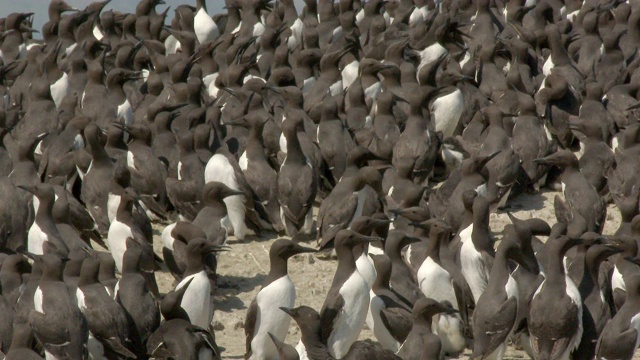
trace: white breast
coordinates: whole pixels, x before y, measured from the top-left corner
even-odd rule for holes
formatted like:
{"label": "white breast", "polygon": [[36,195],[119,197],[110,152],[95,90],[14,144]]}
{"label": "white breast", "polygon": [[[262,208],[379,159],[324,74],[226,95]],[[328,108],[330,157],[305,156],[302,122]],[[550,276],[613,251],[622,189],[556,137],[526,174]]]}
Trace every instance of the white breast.
{"label": "white breast", "polygon": [[[240,190],[236,177],[234,168],[226,157],[220,154],[215,154],[208,162],[205,168],[205,182],[217,181],[223,183],[232,189],[236,190]],[[224,199],[227,209],[229,218],[233,226],[233,231],[238,239],[243,239],[247,235],[254,235],[255,233],[245,225],[245,197],[242,195],[234,195]]]}
{"label": "white breast", "polygon": [[368,97],[373,98],[371,99],[376,100],[378,95],[381,91],[381,84],[380,82],[376,82],[370,86],[366,89],[365,90],[365,96]]}
{"label": "white breast", "polygon": [[265,26],[260,22],[259,22],[255,24],[253,28],[253,36],[255,36],[259,37],[263,35],[265,30]]}
{"label": "white breast", "polygon": [[204,8],[200,8],[196,14],[194,18],[194,28],[197,39],[202,44],[213,41],[219,37],[220,33],[217,25],[207,13]]}
{"label": "white breast", "polygon": [[247,151],[243,152],[239,160],[239,165],[242,171],[246,171],[248,167],[248,161],[246,152]]}
{"label": "white breast", "polygon": [[418,283],[422,292],[426,297],[431,298],[437,301],[449,301],[457,310],[458,306],[450,274],[443,268],[429,257],[430,258],[425,259],[418,270],[417,275]]}
{"label": "white breast", "polygon": [[114,294],[113,292],[112,296],[114,299],[118,296],[120,280],[119,279],[114,288]]}
{"label": "white breast", "polygon": [[117,268],[120,273],[122,270],[122,263],[124,254],[127,248],[126,243],[126,239],[129,237],[133,237],[130,227],[116,219],[111,223],[109,228],[107,241],[111,254],[114,259]]}
{"label": "white breast", "polygon": [[460,231],[459,235],[460,239],[463,244],[467,242],[467,241],[471,241],[471,235],[473,228],[473,224],[471,224],[467,226],[467,227]]}
{"label": "white breast", "polygon": [[287,39],[287,46],[291,52],[297,48],[301,41],[302,37],[302,33],[304,29],[304,24],[299,17],[290,28],[293,34]]}
{"label": "white breast", "polygon": [[280,310],[280,307],[292,308],[295,304],[296,293],[295,288],[288,275],[285,275],[270,284],[259,292],[256,298],[257,305],[259,309],[254,331],[254,337],[251,342],[252,358],[257,359],[274,359],[278,358],[277,350],[267,332],[269,332],[281,340],[285,340],[291,319],[289,315]]}
{"label": "white breast", "polygon": [[43,294],[41,289],[38,285],[34,294],[34,307],[35,311],[40,312],[38,313],[44,314],[43,307]]}
{"label": "white breast", "polygon": [[[73,50],[74,50],[77,45],[77,43],[75,43],[66,48],[65,52],[67,56],[69,56]],[[23,46],[22,44],[21,46]]]}
{"label": "white breast", "polygon": [[567,295],[571,298],[572,302],[577,306],[578,312],[577,316],[578,320],[578,327],[575,334],[572,339],[563,357],[568,359],[571,352],[578,348],[582,337],[583,331],[582,315],[583,311],[581,297],[578,288],[568,275],[565,275],[566,287],[566,291]]}
{"label": "white breast", "polygon": [[69,80],[67,74],[63,72],[63,74],[60,79],[58,79],[55,83],[50,86],[51,95],[57,108],[59,108],[60,105],[65,96],[70,93]]}
{"label": "white breast", "polygon": [[304,95],[309,89],[313,87],[313,86],[316,82],[317,79],[313,76],[308,78],[303,81],[303,85],[301,90]]}
{"label": "white breast", "polygon": [[345,66],[341,73],[343,89],[347,89],[356,79],[358,76],[359,61],[355,60]]}
{"label": "white breast", "polygon": [[420,52],[420,56],[421,60],[418,69],[418,73],[421,68],[437,60],[441,56],[448,52],[443,46],[436,42],[426,48]]}
{"label": "white breast", "polygon": [[458,89],[449,94],[438,98],[433,102],[433,111],[435,122],[435,129],[442,132],[445,139],[452,137],[456,129],[461,115],[464,108],[464,100],[460,90]]}
{"label": "white breast", "polygon": [[203,328],[207,330],[213,317],[213,303],[210,295],[211,287],[210,282],[205,272],[201,270],[201,272],[186,277],[180,282],[176,288],[177,290],[184,286],[190,279],[193,279],[185,293],[182,301],[181,306],[188,315],[192,324]]}
{"label": "white breast", "polygon": [[464,242],[461,249],[460,257],[462,268],[462,272],[470,287],[476,303],[488,284],[488,279],[489,275],[486,266],[483,261],[481,254],[475,248],[473,243],[469,238],[469,241]]}
{"label": "white breast", "polygon": [[92,31],[93,35],[97,40],[101,40],[104,36],[102,32],[101,31],[98,26],[94,26]]}
{"label": "white breast", "polygon": [[127,166],[132,168],[135,169],[136,169],[135,165],[135,161],[133,153],[131,151],[127,151]]}
{"label": "white breast", "polygon": [[181,48],[179,41],[172,35],[169,35],[165,41],[164,43],[166,50],[167,55],[174,54]]}
{"label": "white breast", "polygon": [[549,55],[543,66],[543,73],[546,77],[547,76],[551,73],[551,71],[554,67],[554,65],[553,60],[551,55]]}
{"label": "white breast", "polygon": [[618,269],[617,266],[614,266],[614,269],[611,282],[612,282],[612,290],[619,289],[626,291],[626,285],[624,281],[624,279]]}
{"label": "white breast", "polygon": [[366,282],[359,272],[355,271],[343,285],[339,291],[344,301],[343,308],[335,319],[333,326],[333,330],[329,337],[327,345],[330,353],[334,358],[342,358],[348,351],[351,346],[357,339],[362,329],[366,319],[367,311],[369,304],[369,293],[368,286]]}
{"label": "white breast", "polygon": [[414,9],[410,16],[409,21],[409,25],[412,26],[418,25],[424,22],[424,18],[419,8],[414,8]]}
{"label": "white breast", "polygon": [[43,247],[44,243],[49,239],[46,233],[42,231],[35,220],[28,232],[28,251],[33,254],[38,255],[43,255]]}
{"label": "white breast", "polygon": [[76,290],[76,295],[77,305],[80,310],[84,313],[87,307],[85,301],[85,297],[83,291],[78,287]]}
{"label": "white breast", "polygon": [[113,222],[116,216],[117,210],[119,206],[120,200],[120,196],[115,194],[109,193],[108,197],[107,206],[108,218],[110,222]]}
{"label": "white breast", "polygon": [[338,80],[329,87],[331,88],[329,88],[331,96],[335,96],[343,94],[343,84],[342,80]]}
{"label": "white breast", "polygon": [[163,232],[162,232],[161,236],[163,243],[163,247],[164,247],[172,251],[173,251],[173,245],[174,239],[171,234],[172,230],[176,227],[176,223],[172,223],[164,228]]}
{"label": "white breast", "polygon": [[519,294],[517,282],[515,280],[511,275],[509,275],[508,280],[505,286],[505,291],[507,295],[507,298],[515,297],[517,301],[518,299],[519,301]]}
{"label": "white breast", "polygon": [[128,100],[127,98],[123,103],[118,106],[117,111],[117,117],[122,117],[124,120],[124,124],[127,125],[131,125],[133,122],[133,110],[131,105]]}
{"label": "white breast", "polygon": [[376,271],[374,266],[368,256],[365,250],[356,260],[356,267],[357,269],[368,284],[369,289],[371,288],[376,278]]}
{"label": "white breast", "polygon": [[356,24],[357,25],[359,26],[361,21],[363,20],[365,16],[364,9],[359,9],[361,10],[357,13],[355,18]]}
{"label": "white breast", "polygon": [[368,327],[372,330],[376,338],[384,348],[392,351],[397,352],[401,344],[396,340],[393,337],[382,321],[381,315],[380,314],[381,310],[386,308],[382,299],[375,295],[372,290],[370,294],[371,300],[370,302],[369,313],[367,320]]}

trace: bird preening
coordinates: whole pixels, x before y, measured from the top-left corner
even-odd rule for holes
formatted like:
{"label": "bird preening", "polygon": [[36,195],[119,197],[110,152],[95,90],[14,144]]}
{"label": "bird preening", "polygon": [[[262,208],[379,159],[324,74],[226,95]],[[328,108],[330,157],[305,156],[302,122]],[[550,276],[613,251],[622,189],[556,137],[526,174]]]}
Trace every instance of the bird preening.
{"label": "bird preening", "polygon": [[[47,8],[0,15],[0,275],[0,359],[220,359],[230,356],[255,360],[394,359],[410,360],[531,358],[538,360],[634,359],[640,335],[640,0],[215,0],[216,15],[205,0],[139,0],[130,14],[108,0],[76,8],[62,0],[50,0]],[[216,321],[216,311],[233,312],[244,320],[230,326]],[[243,306],[225,304],[226,288],[242,298]],[[242,252],[251,244],[262,250],[256,255]],[[243,267],[243,277],[229,276],[230,269]]]}

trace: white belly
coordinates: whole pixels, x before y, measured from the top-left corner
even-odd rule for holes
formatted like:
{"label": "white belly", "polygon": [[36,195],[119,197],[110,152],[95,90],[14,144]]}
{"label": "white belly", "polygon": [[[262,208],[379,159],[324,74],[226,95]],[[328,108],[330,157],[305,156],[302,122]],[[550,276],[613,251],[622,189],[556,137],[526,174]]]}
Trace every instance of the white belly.
{"label": "white belly", "polygon": [[239,160],[239,165],[242,171],[246,171],[248,167],[248,161],[246,152],[247,151],[243,152]]}
{"label": "white belly", "polygon": [[287,274],[273,282],[259,292],[256,298],[258,311],[253,338],[251,342],[252,355],[251,359],[277,359],[278,355],[277,350],[268,334],[272,334],[282,341],[285,340],[291,319],[289,315],[280,310],[280,307],[290,308],[294,307],[296,294],[294,285]]}
{"label": "white belly", "polygon": [[123,102],[123,103],[118,106],[117,111],[117,118],[122,117],[124,120],[124,124],[127,125],[131,125],[133,122],[133,110],[131,105],[127,99]]}
{"label": "white belly", "polygon": [[567,284],[566,289],[567,294],[572,300],[574,304],[576,304],[578,311],[578,328],[567,349],[563,357],[562,358],[570,359],[571,352],[577,349],[581,341],[582,336],[583,332],[582,313],[583,313],[582,302],[581,296],[577,287],[568,275],[565,275],[566,283]]}
{"label": "white belly", "polygon": [[381,315],[380,314],[381,310],[386,308],[382,299],[377,296],[371,291],[370,295],[371,299],[370,303],[369,312],[367,318],[367,324],[374,334],[379,343],[385,348],[395,353],[397,352],[401,344],[395,339],[393,337],[382,321]]}
{"label": "white belly", "polygon": [[209,279],[204,271],[200,271],[200,272],[186,277],[180,282],[176,288],[177,290],[184,286],[190,279],[193,279],[185,293],[181,303],[181,306],[189,316],[191,323],[204,329],[208,329],[213,317],[213,305],[210,293],[211,291],[211,287]]}
{"label": "white belly", "polygon": [[63,72],[63,74],[60,79],[58,79],[55,83],[50,86],[51,95],[54,102],[58,109],[60,105],[65,96],[70,93],[69,80],[67,74]]}
{"label": "white belly", "polygon": [[[234,169],[225,156],[220,154],[215,154],[208,162],[205,168],[205,182],[217,181],[222,183],[235,190],[239,190],[239,186],[236,177]],[[242,195],[234,195],[224,199],[227,209],[229,218],[233,226],[233,231],[236,237],[242,240],[247,235],[254,235],[255,233],[245,225],[245,197]]]}
{"label": "white belly", "polygon": [[215,85],[215,81],[219,75],[219,72],[215,72],[217,73],[210,74],[203,77],[203,82],[204,86],[207,90],[209,96],[213,98],[217,97],[217,93],[218,89]]}
{"label": "white belly", "polygon": [[418,283],[422,292],[426,297],[431,298],[437,301],[448,301],[452,304],[454,308],[458,309],[458,305],[455,294],[450,274],[443,268],[429,257],[430,258],[425,259],[418,270],[417,275]]}
{"label": "white belly", "polygon": [[33,254],[38,255],[43,255],[43,247],[44,243],[48,240],[47,234],[43,232],[35,221],[30,228],[28,232],[28,251]]}
{"label": "white belly", "polygon": [[43,294],[41,289],[38,285],[34,294],[34,307],[35,311],[40,312],[38,313],[44,314],[43,307]]}
{"label": "white belly", "polygon": [[130,227],[123,223],[115,219],[110,225],[108,233],[107,244],[109,246],[109,250],[116,264],[117,270],[121,273],[122,269],[123,256],[127,248],[126,241],[128,237],[133,237]]}
{"label": "white belly", "polygon": [[450,94],[437,98],[433,103],[433,111],[435,122],[435,129],[442,132],[445,139],[452,137],[458,125],[459,120],[464,108],[464,101],[463,96],[460,90],[457,89]]}
{"label": "white belly", "polygon": [[300,18],[295,20],[294,24],[290,27],[292,34],[287,40],[287,45],[291,53],[297,48],[301,41],[302,37],[302,33],[304,29],[304,24]]}
{"label": "white belly", "polygon": [[471,239],[471,234],[473,229],[473,225],[471,224],[459,232],[459,235],[461,243],[463,244],[469,241],[470,243]]}
{"label": "white belly", "polygon": [[614,270],[612,276],[612,290],[619,289],[626,291],[626,285],[623,278],[621,274],[616,266],[614,266]]}
{"label": "white belly", "polygon": [[110,222],[113,222],[116,216],[118,207],[119,207],[120,201],[120,197],[121,196],[110,193],[109,192],[107,206],[108,218]]}
{"label": "white belly", "polygon": [[181,47],[179,42],[173,35],[169,35],[165,41],[164,43],[166,50],[166,55],[175,54]]}
{"label": "white belly", "polygon": [[422,50],[420,53],[421,60],[418,69],[417,73],[425,66],[437,60],[441,56],[448,52],[443,46],[437,42]]}
{"label": "white belly", "polygon": [[342,79],[342,86],[345,91],[356,79],[358,77],[359,61],[355,60],[345,66],[341,73]]}
{"label": "white belly", "polygon": [[367,252],[363,252],[356,260],[356,266],[358,271],[366,281],[370,290],[376,278],[376,271],[374,266],[368,256]]}
{"label": "white belly", "polygon": [[329,89],[331,96],[335,96],[343,94],[343,84],[342,80],[339,80],[337,81],[331,85]]}
{"label": "white belly", "polygon": [[469,238],[469,241],[464,242],[461,249],[460,257],[462,268],[462,272],[470,287],[476,304],[480,296],[487,287],[489,274],[487,267],[484,263],[481,255],[475,248],[472,241]]}
{"label": "white belly", "polygon": [[301,90],[304,95],[309,89],[313,87],[317,80],[314,76],[308,78],[303,81],[303,85]]}
{"label": "white belly", "polygon": [[203,44],[215,40],[220,34],[218,27],[212,19],[207,13],[204,8],[201,8],[196,14],[194,18],[194,26],[195,34],[200,44]]}
{"label": "white belly", "polygon": [[546,77],[547,76],[551,73],[551,71],[554,67],[554,65],[551,54],[549,56],[543,66],[543,73]]}
{"label": "white belly", "polygon": [[102,32],[101,31],[98,26],[94,26],[92,31],[93,35],[97,40],[101,40],[104,36]]}
{"label": "white belly", "polygon": [[161,236],[163,243],[163,247],[164,247],[172,251],[174,250],[173,245],[174,239],[171,234],[172,231],[175,227],[177,223],[172,223],[164,228],[163,232],[162,232]]}
{"label": "white belly", "polygon": [[343,308],[338,316],[334,319],[333,330],[328,339],[327,345],[330,353],[334,358],[341,358],[346,354],[353,343],[357,340],[365,322],[369,303],[369,291],[367,283],[361,275],[356,270],[338,291],[344,300]]}
{"label": "white belly", "polygon": [[409,21],[409,25],[411,26],[415,26],[420,24],[424,22],[424,17],[422,13],[419,8],[414,8],[414,9],[410,16]]}

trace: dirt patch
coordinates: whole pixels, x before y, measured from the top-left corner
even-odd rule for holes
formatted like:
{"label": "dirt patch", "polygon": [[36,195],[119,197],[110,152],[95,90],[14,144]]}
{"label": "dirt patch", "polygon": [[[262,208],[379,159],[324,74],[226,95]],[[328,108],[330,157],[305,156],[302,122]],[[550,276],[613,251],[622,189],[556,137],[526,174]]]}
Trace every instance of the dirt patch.
{"label": "dirt patch", "polygon": [[[279,238],[272,233],[259,238],[248,238],[243,242],[231,237],[228,242],[232,250],[222,254],[218,262],[219,287],[215,300],[215,311],[214,324],[216,341],[223,350],[223,359],[243,359],[245,351],[244,320],[248,306],[255,297],[269,269],[268,251],[272,243]],[[296,306],[307,305],[319,310],[329,289],[337,264],[335,260],[320,259],[310,254],[301,254],[289,260],[289,274],[297,289]],[[533,195],[523,195],[514,200],[511,204],[510,212],[520,219],[535,217],[542,219],[553,225],[556,221],[553,211],[553,199],[557,192],[543,192]],[[614,205],[609,205],[604,234],[611,234],[618,228],[620,221],[620,213]],[[511,222],[505,212],[491,213],[490,222],[492,231],[497,235],[501,234],[503,227]],[[173,277],[167,271],[159,271],[157,275],[158,283],[163,294],[174,287]],[[292,321],[286,342],[295,346],[300,338],[298,327]],[[154,237],[155,252],[161,254],[162,245],[160,234],[165,225],[156,225]],[[509,347],[505,359],[519,359],[528,358],[525,353]],[[360,339],[374,339],[373,334],[365,327],[360,335]],[[306,245],[315,247],[315,241],[309,240]],[[468,358],[471,352],[466,352],[460,359]],[[640,358],[638,354],[634,359]]]}

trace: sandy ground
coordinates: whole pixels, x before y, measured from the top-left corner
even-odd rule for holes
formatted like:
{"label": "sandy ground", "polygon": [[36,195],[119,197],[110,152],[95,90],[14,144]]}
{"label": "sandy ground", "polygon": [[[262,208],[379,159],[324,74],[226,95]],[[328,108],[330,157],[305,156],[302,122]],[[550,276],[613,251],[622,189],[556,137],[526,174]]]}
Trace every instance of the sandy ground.
{"label": "sandy ground", "polygon": [[[271,245],[278,237],[273,234],[268,234],[260,238],[252,237],[239,241],[232,237],[228,242],[232,250],[220,256],[218,267],[219,281],[218,293],[215,298],[215,310],[214,325],[216,341],[223,350],[222,355],[223,359],[243,359],[245,351],[244,320],[249,303],[255,298],[269,269],[268,251]],[[297,289],[296,306],[307,305],[319,310],[329,289],[338,261],[319,259],[309,253],[293,257],[289,262],[289,273]],[[523,219],[534,217],[540,218],[552,224],[556,222],[553,210],[553,197],[559,193],[549,191],[533,195],[522,195],[512,202],[510,211],[517,217]],[[609,205],[604,234],[612,234],[620,223],[620,215],[614,205]],[[491,213],[491,227],[494,234],[499,235],[505,225],[510,223],[506,213]],[[163,294],[172,289],[174,285],[172,276],[166,272],[157,272],[158,283]],[[300,337],[298,328],[292,320],[286,342],[295,346]],[[156,225],[155,230],[154,241],[156,253],[161,254],[161,243],[160,234],[165,225]],[[525,353],[509,347],[505,359],[518,359],[529,358]],[[373,334],[365,326],[359,339],[374,339]],[[307,245],[315,247],[315,241],[309,241]],[[467,351],[461,358],[468,358],[469,354]],[[633,359],[640,359],[639,353]]]}

